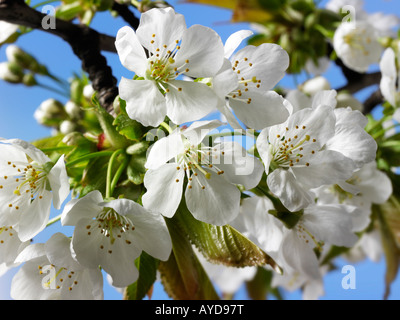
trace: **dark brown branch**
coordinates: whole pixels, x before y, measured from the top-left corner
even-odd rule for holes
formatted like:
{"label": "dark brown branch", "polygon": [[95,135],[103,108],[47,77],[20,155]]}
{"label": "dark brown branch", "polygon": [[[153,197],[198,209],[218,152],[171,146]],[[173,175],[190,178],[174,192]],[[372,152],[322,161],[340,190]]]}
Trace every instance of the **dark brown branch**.
{"label": "dark brown branch", "polygon": [[345,90],[353,94],[365,88],[370,86],[379,84],[381,79],[381,73],[379,72],[375,72],[373,73],[365,74],[361,74],[357,73],[357,76],[352,77],[348,78],[348,83],[344,86],[340,88],[337,89],[337,91]]}
{"label": "dark brown branch", "polygon": [[[382,77],[381,72],[368,73],[360,73],[353,70],[347,67],[340,58],[335,59],[335,63],[341,70],[347,81],[347,84],[341,87],[336,89],[336,91],[346,91],[352,94],[371,86],[376,85],[380,83]],[[364,114],[371,112],[374,107],[382,102],[382,96],[379,89],[370,96],[364,103]],[[333,51],[332,45],[328,44],[328,56],[330,56]]]}
{"label": "dark brown branch", "polygon": [[116,52],[114,44],[115,38],[100,34],[95,30],[83,25],[77,25],[60,19],[56,19],[56,29],[42,29],[42,21],[47,16],[27,6],[23,0],[0,0],[0,19],[12,23],[44,31],[57,36],[68,42],[74,52],[82,62],[82,69],[87,72],[94,88],[98,93],[98,99],[102,106],[110,113],[113,111],[113,101],[118,94],[117,81],[112,74],[111,68],[107,65],[107,61],[101,53],[101,50]]}
{"label": "dark brown branch", "polygon": [[368,114],[369,113],[377,106],[383,103],[384,102],[384,98],[379,88],[378,90],[373,93],[365,100],[364,105],[364,111],[363,109],[364,114]]}
{"label": "dark brown branch", "polygon": [[116,11],[121,18],[126,22],[135,30],[138,28],[139,24],[139,19],[134,15],[132,11],[130,11],[128,6],[126,5],[121,4],[115,1],[112,7],[112,10]]}

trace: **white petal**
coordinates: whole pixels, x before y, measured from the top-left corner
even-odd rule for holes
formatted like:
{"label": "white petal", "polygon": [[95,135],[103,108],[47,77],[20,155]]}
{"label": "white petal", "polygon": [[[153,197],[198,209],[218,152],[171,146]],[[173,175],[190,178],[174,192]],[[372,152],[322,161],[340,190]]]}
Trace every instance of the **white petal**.
{"label": "white petal", "polygon": [[122,77],[119,87],[119,93],[121,98],[126,101],[126,110],[130,118],[138,121],[145,126],[151,126],[156,127],[164,120],[166,113],[166,106],[164,97],[154,82],[150,80],[130,80]]}
{"label": "white petal", "polygon": [[226,58],[223,65],[216,75],[212,79],[212,88],[221,99],[225,100],[225,96],[237,89],[238,85],[238,78],[232,69],[232,63]]}
{"label": "white petal", "polygon": [[61,233],[55,233],[45,244],[46,255],[51,263],[54,265],[59,266],[76,271],[83,268],[72,258],[71,248],[70,250],[71,244],[71,239]]}
{"label": "white petal", "polygon": [[170,160],[176,156],[184,151],[184,146],[182,140],[182,136],[180,130],[176,130],[168,136],[162,138],[153,144],[148,154],[146,163],[145,167],[149,169],[156,169],[163,165]]}
{"label": "white petal", "polygon": [[248,38],[250,36],[254,33],[250,30],[240,30],[236,32],[229,36],[225,43],[224,48],[225,58],[229,58],[233,53],[240,45],[244,39]]}
{"label": "white petal", "polygon": [[31,159],[39,163],[40,164],[44,164],[51,161],[43,152],[31,144],[25,141],[18,139],[10,139],[6,140],[1,138],[0,142],[5,143],[9,143],[28,155]]}
{"label": "white petal", "polygon": [[49,181],[51,187],[53,198],[53,204],[56,209],[60,209],[61,205],[68,195],[70,190],[70,187],[64,160],[64,155],[62,155],[57,162],[53,167],[47,177]]}
{"label": "white petal", "polygon": [[[155,8],[142,13],[139,26],[137,30],[137,35],[139,38],[142,45],[151,52],[154,53],[157,48],[161,50],[166,46],[165,50],[169,50],[171,51],[176,47],[176,41],[181,40],[183,34],[186,29],[186,23],[183,15],[175,12],[171,7],[159,9]],[[150,42],[154,41],[154,43]]]}
{"label": "white petal", "polygon": [[284,258],[286,262],[293,270],[297,271],[311,279],[316,279],[320,278],[319,264],[316,256],[314,252],[310,246],[306,244],[303,240],[299,238],[294,230],[288,232],[283,241],[281,250]]}
{"label": "white petal", "polygon": [[267,173],[268,175],[269,171],[270,164],[273,158],[273,156],[271,153],[270,143],[269,140],[270,132],[270,128],[266,128],[261,131],[261,132],[256,141],[257,150],[264,164],[266,173]]}
{"label": "white petal", "polygon": [[[304,125],[305,129],[296,131],[299,141],[305,138],[308,134],[311,140],[316,139],[316,142],[313,142],[315,146],[315,150],[322,147],[334,134],[336,118],[334,112],[330,106],[320,105],[312,109],[310,108],[303,109],[299,111],[292,114],[289,118],[287,122],[287,126],[289,129],[293,129],[297,126],[302,128]],[[285,127],[284,123],[281,127]]]}
{"label": "white petal", "polygon": [[333,184],[339,181],[346,180],[350,178],[356,168],[353,161],[345,157],[341,153],[329,150],[326,150],[317,152],[308,159],[309,163],[309,166],[299,167],[294,166],[292,169],[294,175],[299,182],[304,186],[308,188],[315,188],[324,185]]}
{"label": "white petal", "polygon": [[[75,229],[73,237],[73,249],[76,255],[78,262],[84,266],[91,268],[95,268],[100,265],[106,272],[110,274],[113,279],[113,285],[117,287],[124,287],[136,281],[138,277],[138,271],[135,266],[134,260],[140,255],[141,249],[137,247],[132,242],[129,246],[125,241],[127,239],[122,239],[116,238],[115,242],[111,243],[110,238],[106,237],[97,227],[97,223],[90,219],[81,219]],[[93,231],[89,234],[87,227],[92,224]]]}
{"label": "white petal", "polygon": [[324,90],[315,94],[312,100],[312,108],[314,108],[318,106],[319,105],[323,105],[330,106],[334,110],[337,104],[336,95],[337,97],[337,92],[334,90]]}
{"label": "white petal", "polygon": [[240,71],[240,76],[246,79],[251,79],[255,76],[259,80],[261,80],[260,86],[261,84],[260,90],[270,90],[282,79],[289,64],[289,57],[286,51],[282,49],[279,45],[267,43],[264,43],[256,47],[249,45],[237,52],[230,61],[238,61],[239,63],[236,69]]}
{"label": "white petal", "polygon": [[189,210],[196,219],[210,224],[219,225],[225,225],[234,219],[239,214],[240,195],[240,191],[233,185],[220,176],[212,172],[209,180],[200,172],[197,177],[193,175],[192,176],[193,181],[187,185],[192,185],[192,188],[187,187],[185,194],[186,203]]}
{"label": "white petal", "polygon": [[42,198],[37,197],[29,206],[29,211],[25,211],[21,217],[18,226],[18,233],[21,241],[27,241],[31,239],[44,229],[49,219],[52,197],[52,193],[48,191],[44,190],[40,195]]}
{"label": "white petal", "polygon": [[306,108],[310,108],[312,105],[312,99],[300,90],[290,90],[286,96],[285,97],[286,101],[287,99],[293,107],[293,113],[302,109]]}
{"label": "white petal", "polygon": [[355,181],[361,181],[357,185],[359,188],[363,197],[376,204],[381,204],[387,201],[393,191],[392,183],[388,176],[383,172],[377,169],[375,160],[374,161],[363,166],[359,171],[354,174]]}
{"label": "white petal", "polygon": [[335,134],[326,144],[326,149],[336,151],[341,153],[345,156],[353,160],[359,169],[363,164],[373,161],[376,157],[377,145],[376,141],[362,128],[358,126],[345,124],[343,125],[337,125],[335,129]]}
{"label": "white petal", "polygon": [[284,170],[280,169],[277,169],[268,175],[267,180],[268,186],[273,194],[275,194],[282,202],[285,207],[289,210],[293,212],[297,211],[306,207],[312,202],[311,196],[304,187],[297,182],[293,174],[289,171]]}
{"label": "white petal", "polygon": [[175,87],[170,86],[170,91],[166,93],[167,115],[172,121],[177,124],[199,120],[209,114],[210,112],[215,110],[218,102],[218,98],[211,88],[205,84],[201,83],[186,81],[175,80],[168,82]]}
{"label": "white petal", "polygon": [[139,40],[134,30],[127,26],[125,26],[118,31],[115,44],[118,54],[120,60],[123,66],[131,71],[135,72],[139,77],[144,77],[147,66],[147,58],[144,50],[142,45]]}
{"label": "white petal", "polygon": [[275,209],[272,203],[268,198],[263,197],[250,197],[242,200],[241,212],[239,216],[243,219],[245,229],[251,236],[256,238],[261,247],[265,252],[278,251],[280,247],[283,238],[282,225],[279,220],[278,220],[268,213],[269,210],[273,210]]}
{"label": "white petal", "polygon": [[170,237],[164,218],[158,213],[147,210],[138,204],[130,200],[124,199],[118,199],[105,204],[105,206],[113,208],[117,212],[127,217],[133,222],[135,229],[131,233],[130,239],[133,239],[136,245],[149,254],[158,259],[165,261],[169,258],[172,248],[172,243]]}
{"label": "white petal", "polygon": [[210,158],[210,162],[220,170],[224,170],[223,177],[233,184],[243,185],[247,191],[257,186],[261,179],[264,169],[263,165],[257,158],[250,156],[244,148],[239,143],[232,141],[234,142],[228,142],[222,143],[214,147],[213,155],[216,155]]}
{"label": "white petal", "polygon": [[186,129],[182,130],[182,133],[191,143],[192,144],[196,146],[202,142],[206,136],[207,135],[213,130],[223,125],[223,123],[218,120],[208,120],[204,121],[197,121],[193,123]]}
{"label": "white petal", "polygon": [[181,200],[183,189],[183,183],[185,174],[182,167],[178,171],[176,163],[168,163],[155,170],[148,170],[145,175],[144,180],[144,184],[147,190],[147,192],[143,195],[142,200],[143,205],[145,208],[155,212],[159,212],[165,216],[171,218],[175,213]]}
{"label": "white petal", "polygon": [[[284,122],[289,117],[289,113],[285,106],[283,97],[273,91],[265,92],[252,91],[252,92],[243,93],[241,99],[236,99],[230,98],[229,103],[238,118],[249,127],[256,130],[261,130],[266,127],[278,124]],[[247,98],[251,98],[251,102],[247,103]]]}
{"label": "white petal", "polygon": [[66,204],[62,213],[61,221],[63,226],[69,225],[72,226],[76,226],[80,219],[84,218],[88,218],[90,219],[95,217],[103,210],[99,203],[103,202],[103,198],[101,194],[98,190],[96,190],[89,193],[83,197],[79,199],[74,199],[70,201]]}
{"label": "white petal", "polygon": [[305,210],[302,220],[304,225],[308,231],[316,237],[316,239],[321,240],[327,243],[339,246],[352,247],[358,239],[356,235],[352,231],[352,227],[351,217],[346,209],[346,205],[320,205],[318,206],[311,206]]}
{"label": "white petal", "polygon": [[[178,51],[175,57],[175,65],[178,67],[183,65],[190,70],[184,73],[188,76],[196,78],[205,78],[214,76],[219,71],[223,64],[224,60],[224,50],[222,42],[218,34],[213,30],[207,27],[199,25],[194,25],[185,31],[182,37],[181,47]],[[185,63],[187,59],[190,63]]]}

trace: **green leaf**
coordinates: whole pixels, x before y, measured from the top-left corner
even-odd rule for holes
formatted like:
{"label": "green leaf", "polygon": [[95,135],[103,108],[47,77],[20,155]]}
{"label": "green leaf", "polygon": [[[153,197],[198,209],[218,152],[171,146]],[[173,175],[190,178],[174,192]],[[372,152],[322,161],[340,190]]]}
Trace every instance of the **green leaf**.
{"label": "green leaf", "polygon": [[[109,157],[102,157],[96,158],[90,160],[84,170],[81,182],[80,181],[81,188],[80,192],[82,197],[83,196],[90,192],[95,190],[99,190],[103,194],[105,194],[106,186],[106,180]],[[117,165],[114,165],[113,171],[117,170]]]}
{"label": "green leaf", "polygon": [[126,300],[141,300],[148,294],[156,280],[157,269],[160,261],[156,259],[149,255],[145,252],[142,252],[141,256],[135,260],[135,264],[139,272],[139,277],[137,281],[129,286],[125,288],[123,299]]}
{"label": "green leaf", "polygon": [[177,222],[175,217],[171,219],[166,218],[167,225],[170,233],[173,246],[173,250],[168,261],[160,261],[159,267],[159,271],[161,275],[161,280],[165,290],[169,296],[176,300],[220,300],[211,282],[199,261],[185,232]]}
{"label": "green leaf", "polygon": [[141,139],[144,135],[143,126],[138,122],[129,118],[129,116],[125,114],[119,114],[115,119],[113,123],[116,127],[116,130],[127,138],[131,140],[137,141]]}
{"label": "green leaf", "polygon": [[385,284],[385,288],[384,299],[387,299],[390,294],[391,288],[392,283],[396,278],[400,264],[400,249],[398,245],[396,237],[399,236],[398,232],[400,231],[398,228],[400,224],[392,225],[393,214],[397,216],[397,222],[399,222],[400,220],[398,216],[399,214],[398,208],[395,207],[394,204],[389,201],[387,203],[381,206],[375,205],[373,207],[374,213],[376,213],[378,218],[383,248],[385,256],[386,264]]}
{"label": "green leaf", "polygon": [[128,178],[131,182],[137,185],[139,185],[143,183],[146,170],[144,166],[146,162],[146,154],[141,154],[143,155],[132,155],[131,159],[127,168],[127,172]]}
{"label": "green leaf", "polygon": [[198,249],[210,262],[235,267],[258,266],[269,264],[275,270],[281,273],[281,269],[271,257],[238,231],[229,225],[221,226],[217,226],[205,223],[195,219],[188,210],[185,205],[181,204],[175,215],[176,220],[188,235],[191,241]]}
{"label": "green leaf", "polygon": [[32,144],[33,145],[39,149],[44,149],[57,147],[59,143],[63,140],[64,137],[65,136],[60,134],[60,135],[53,136],[33,141]]}

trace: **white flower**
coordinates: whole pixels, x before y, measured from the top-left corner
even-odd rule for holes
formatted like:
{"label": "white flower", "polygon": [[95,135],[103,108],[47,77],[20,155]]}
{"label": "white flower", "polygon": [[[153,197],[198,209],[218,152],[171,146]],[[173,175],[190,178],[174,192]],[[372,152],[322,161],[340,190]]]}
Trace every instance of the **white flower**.
{"label": "white flower", "polygon": [[75,199],[66,204],[61,219],[62,224],[75,226],[72,242],[73,250],[79,263],[90,268],[102,267],[113,278],[113,286],[120,287],[128,286],[137,280],[138,274],[134,261],[144,251],[156,258],[162,260],[168,260],[172,247],[171,240],[164,219],[160,214],[148,211],[134,201],[123,199],[119,199],[105,202],[100,192],[96,190],[79,199]]}
{"label": "white flower", "polygon": [[[195,218],[204,222],[217,225],[223,225],[234,219],[239,212],[240,192],[236,185],[243,185],[245,189],[251,189],[259,183],[263,170],[261,162],[248,154],[238,142],[223,142],[210,147],[201,143],[208,133],[222,124],[218,120],[194,122],[188,129],[177,129],[168,136],[157,141],[149,152],[146,164],[147,171],[144,178],[144,184],[147,190],[142,199],[144,207],[160,212],[167,217],[173,217],[181,201],[185,175],[188,181],[185,193],[186,205]],[[174,162],[167,163],[170,159]]]}
{"label": "white flower", "polygon": [[366,22],[373,26],[379,36],[384,37],[394,37],[396,36],[393,28],[399,25],[400,21],[399,17],[393,14],[385,14],[381,12],[377,12],[370,14],[364,10],[364,0],[330,0],[326,5],[327,9],[344,14],[348,14],[345,19],[349,19],[349,15],[355,15],[350,17],[352,20],[357,22],[362,21]]}
{"label": "white flower", "polygon": [[337,96],[337,108],[345,108],[349,107],[353,110],[357,110],[361,112],[362,112],[363,108],[363,104],[351,94],[345,91],[340,91]]}
{"label": "white flower", "polygon": [[[384,53],[380,62],[380,68],[382,75],[380,85],[380,89],[383,96],[393,107],[399,107],[400,96],[398,84],[400,77],[399,71],[396,66],[396,54],[392,48],[387,48]],[[400,41],[397,47],[400,53]],[[398,53],[397,58],[400,62],[400,57]]]}
{"label": "white flower", "polygon": [[314,190],[319,203],[323,204],[336,203],[340,203],[359,208],[352,213],[353,231],[362,231],[370,224],[371,204],[382,204],[387,201],[392,193],[392,183],[388,176],[384,173],[377,169],[375,161],[365,165],[359,170],[354,173],[347,181],[340,182],[336,185],[332,186],[325,186]]}
{"label": "white flower", "polygon": [[[241,202],[241,208],[240,213],[236,219],[230,224],[244,235],[259,246],[263,250],[273,257],[275,261],[278,257],[278,253],[283,239],[283,223],[268,212],[271,210],[275,210],[273,203],[266,197],[253,196],[253,197],[243,199]],[[277,262],[279,266],[279,261],[277,261]]]}
{"label": "white flower", "polygon": [[315,77],[310,79],[304,82],[300,87],[301,91],[311,96],[312,96],[323,90],[330,90],[331,88],[329,81],[324,77],[322,76],[317,76]]}
{"label": "white flower", "polygon": [[195,25],[187,29],[183,15],[174,12],[172,8],[152,9],[142,14],[139,26],[136,33],[128,27],[121,28],[117,35],[116,45],[121,62],[126,68],[132,71],[143,80],[129,80],[123,77],[119,86],[120,97],[127,101],[127,111],[129,116],[147,126],[158,126],[164,119],[166,115],[176,124],[198,120],[217,108],[218,99],[210,87],[203,83],[191,81],[182,81],[177,77],[184,75],[195,78],[213,77],[223,64],[223,45],[220,38],[212,29],[199,25]]}
{"label": "white flower", "polygon": [[50,159],[41,151],[32,145],[24,141],[16,139],[8,140],[0,140],[0,205],[2,209],[0,216],[0,225],[6,226],[11,225],[17,230],[21,241],[27,241],[44,229],[49,219],[51,203],[53,200],[53,206],[58,210],[69,193],[69,184],[63,156],[60,157],[56,164],[52,163]]}
{"label": "white flower", "polygon": [[[268,126],[280,123],[286,120],[289,114],[284,104],[284,99],[274,91],[270,91],[283,77],[289,64],[289,57],[286,51],[276,44],[263,44],[256,46],[249,45],[233,54],[243,39],[251,35],[252,31],[242,30],[231,35],[227,40],[225,44],[225,61],[221,69],[213,79],[205,81],[211,81],[214,90],[220,98],[219,109],[227,118],[234,127],[238,126],[237,122],[231,114],[230,108],[232,108],[239,120],[249,127],[256,130],[260,130]],[[225,106],[225,99],[228,98],[228,106]]]}
{"label": "white flower", "polygon": [[383,48],[378,41],[378,35],[376,29],[366,22],[358,20],[356,24],[345,22],[341,23],[335,32],[333,40],[333,45],[338,57],[340,58],[347,67],[361,73],[365,73],[371,64],[379,63],[379,62]]}
{"label": "white flower", "polygon": [[274,273],[271,284],[272,287],[282,287],[290,292],[300,289],[302,290],[302,296],[303,300],[316,300],[325,294],[323,281],[322,277],[328,270],[328,266],[324,266],[320,268],[321,278],[311,279],[297,271],[292,273],[291,274],[287,272],[280,274]]}
{"label": "white flower", "polygon": [[312,204],[300,212],[293,214],[289,220],[285,220],[286,215],[282,214],[280,220],[274,216],[279,216],[271,201],[267,198],[255,196],[243,200],[241,214],[234,220],[233,225],[245,235],[251,235],[250,239],[273,258],[283,270],[283,274],[293,275],[298,274],[308,280],[317,280],[321,278],[318,259],[315,251],[322,252],[324,245],[334,245],[350,247],[357,241],[357,237],[353,233],[350,213],[354,208],[338,204],[320,205]]}
{"label": "white flower", "polygon": [[284,261],[282,268],[291,274],[297,271],[309,279],[319,279],[321,276],[319,266],[319,262],[314,250],[322,252],[324,245],[333,245],[347,247],[352,247],[356,242],[358,238],[353,232],[352,221],[349,212],[353,209],[344,205],[313,205],[307,207],[296,225],[291,229],[286,229],[280,250],[281,258],[279,261]]}
{"label": "white flower", "polygon": [[11,298],[19,300],[84,300],[103,299],[103,279],[101,271],[97,268],[89,269],[83,267],[73,259],[70,248],[71,240],[61,233],[56,233],[44,244],[40,243],[31,245],[24,249],[18,257],[16,261],[20,263],[25,263],[14,277],[12,281],[11,290]]}
{"label": "white flower", "polygon": [[19,238],[18,234],[15,229],[11,226],[4,226],[0,228],[0,277],[7,271],[12,268],[17,266],[18,264],[14,262],[18,255],[25,247],[29,245],[30,241],[22,242]]}
{"label": "white flower", "polygon": [[0,43],[1,43],[5,42],[8,38],[18,30],[19,26],[19,25],[9,23],[4,21],[0,21]]}
{"label": "white flower", "polygon": [[[351,176],[355,168],[354,162],[340,152],[326,149],[326,145],[335,134],[336,117],[331,105],[318,104],[317,98],[313,107],[300,110],[291,115],[285,123],[262,130],[256,142],[258,151],[263,161],[268,175],[267,182],[272,193],[279,197],[285,207],[292,211],[296,211],[308,206],[313,200],[308,191],[309,189],[347,179]],[[349,141],[347,146],[349,150],[358,141]]]}

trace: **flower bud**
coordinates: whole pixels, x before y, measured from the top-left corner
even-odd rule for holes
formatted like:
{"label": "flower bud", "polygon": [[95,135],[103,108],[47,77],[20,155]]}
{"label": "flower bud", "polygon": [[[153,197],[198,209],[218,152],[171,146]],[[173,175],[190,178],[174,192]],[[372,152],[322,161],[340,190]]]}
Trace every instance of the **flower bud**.
{"label": "flower bud", "polygon": [[41,103],[37,110],[36,110],[34,114],[34,118],[41,124],[46,126],[53,127],[57,126],[64,120],[68,117],[66,113],[63,105],[58,101],[54,99],[48,99]]}
{"label": "flower bud", "polygon": [[69,116],[73,119],[80,119],[82,116],[82,111],[80,107],[77,104],[70,100],[65,105],[65,110]]}
{"label": "flower bud", "polygon": [[321,76],[317,76],[317,77],[311,79],[302,84],[300,89],[305,93],[311,95],[313,95],[320,91],[327,90],[331,88],[329,83],[327,79]]}
{"label": "flower bud", "polygon": [[41,74],[45,74],[47,73],[47,69],[39,64],[33,56],[32,56],[15,45],[9,45],[6,49],[6,53],[7,59],[11,62],[13,62],[18,65],[23,69],[27,69],[32,71],[32,72]]}
{"label": "flower bud", "polygon": [[95,91],[92,86],[92,85],[89,84],[87,85],[83,88],[83,95],[87,100],[91,101],[94,93],[95,93]]}
{"label": "flower bud", "polygon": [[16,66],[11,63],[6,62],[2,62],[1,64],[0,62],[0,79],[1,79],[10,83],[21,83],[24,75],[22,69],[17,66]]}
{"label": "flower bud", "polygon": [[346,92],[339,92],[337,96],[337,108],[343,107],[344,108],[350,107],[354,110],[362,111],[363,109],[363,105],[360,101],[355,98],[350,94]]}
{"label": "flower bud", "polygon": [[141,1],[140,4],[139,8],[138,8],[140,12],[145,12],[154,8],[163,8],[170,7],[170,3],[169,5],[166,1],[159,0],[155,1],[143,0],[145,1]]}
{"label": "flower bud", "polygon": [[28,73],[23,76],[22,83],[26,85],[27,86],[33,86],[37,85],[37,82],[33,74],[32,73]]}
{"label": "flower bud", "polygon": [[75,123],[71,121],[67,120],[65,120],[61,122],[59,129],[61,133],[65,135],[73,132],[76,131],[77,127]]}

